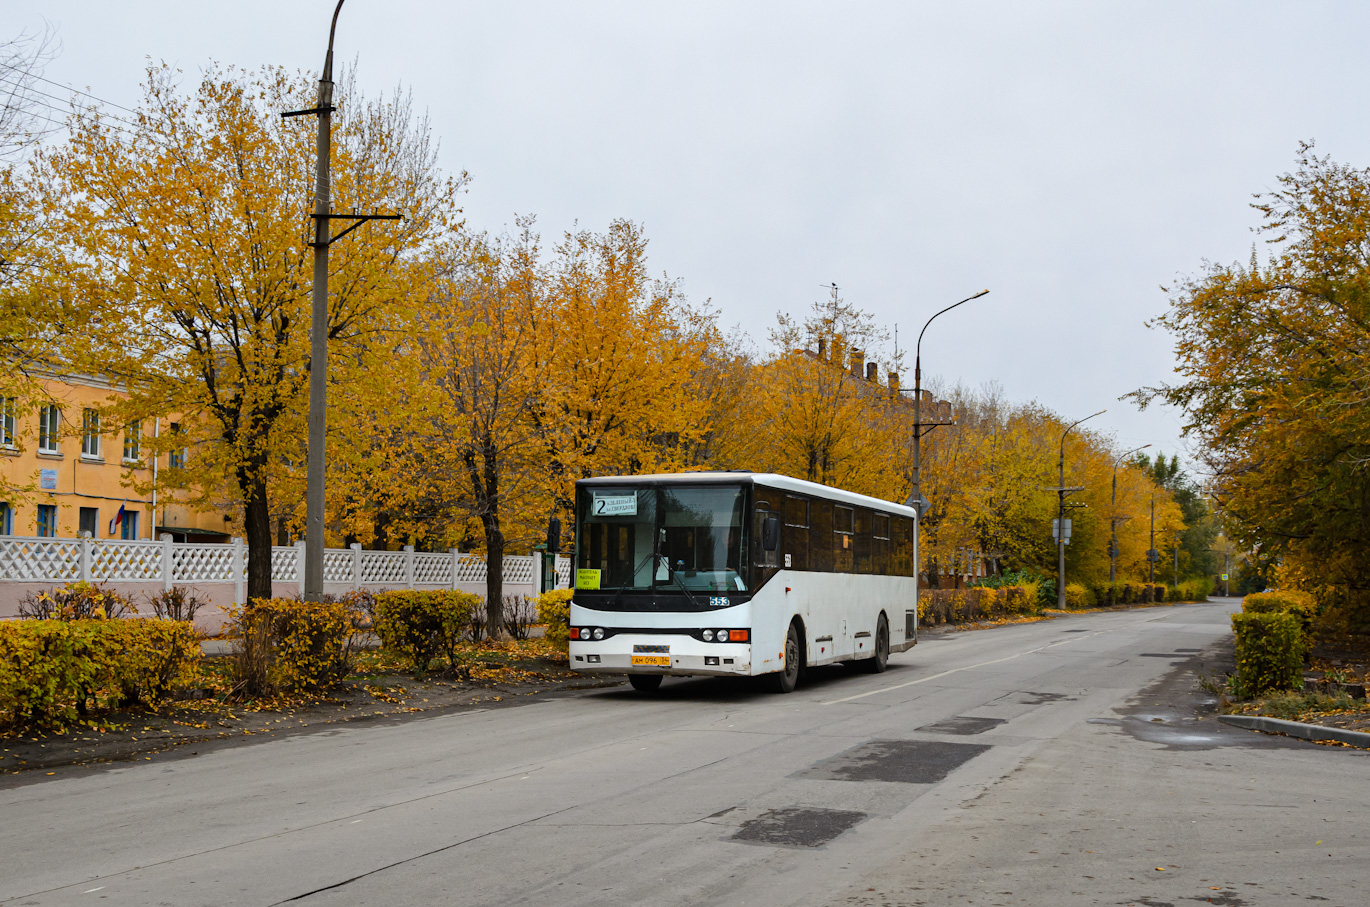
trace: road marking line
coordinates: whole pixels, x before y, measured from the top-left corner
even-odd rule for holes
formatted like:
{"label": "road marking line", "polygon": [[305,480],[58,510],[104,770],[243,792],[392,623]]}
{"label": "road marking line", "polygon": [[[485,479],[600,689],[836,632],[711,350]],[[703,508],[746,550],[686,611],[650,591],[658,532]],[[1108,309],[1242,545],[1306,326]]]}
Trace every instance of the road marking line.
{"label": "road marking line", "polygon": [[1055,646],[1095,637],[1104,633],[1117,631],[1128,627],[1119,627],[1099,631],[1083,636],[1057,641],[1029,650],[994,660],[954,668],[932,675],[892,686],[884,687],[821,703],[825,705],[838,704],[927,682],[956,673],[1005,662],[1022,656],[1036,653]]}

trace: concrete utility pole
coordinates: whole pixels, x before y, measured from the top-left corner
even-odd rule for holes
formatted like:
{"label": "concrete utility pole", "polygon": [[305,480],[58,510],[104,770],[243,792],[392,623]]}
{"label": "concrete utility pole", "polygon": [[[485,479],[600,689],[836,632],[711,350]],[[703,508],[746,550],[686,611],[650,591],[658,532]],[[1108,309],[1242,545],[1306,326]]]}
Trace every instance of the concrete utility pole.
{"label": "concrete utility pole", "polygon": [[1064,485],[1064,443],[1068,434],[1078,425],[1107,411],[1102,410],[1076,421],[1066,428],[1061,437],[1058,467],[1059,472],[1058,485],[1054,490],[1058,493],[1057,545],[1058,549],[1058,608],[1062,610],[1066,609],[1066,592],[1065,549],[1066,541],[1065,498],[1069,492],[1082,490],[1082,486],[1068,487]]}
{"label": "concrete utility pole", "polygon": [[1175,586],[1179,586],[1178,573],[1178,529],[1172,528],[1173,575],[1173,582]]}
{"label": "concrete utility pole", "polygon": [[[310,346],[310,400],[308,424],[304,598],[317,601],[323,592],[323,569],[325,534],[325,467],[328,313],[328,260],[330,244],[369,219],[399,219],[400,215],[333,215],[330,209],[331,114],[334,110],[332,72],[334,35],[343,0],[338,0],[331,21],[328,46],[319,84],[316,108],[282,113],[282,118],[313,114],[318,116],[317,152],[314,209],[313,275]],[[336,236],[331,236],[331,219],[354,220],[352,225]]]}
{"label": "concrete utility pole", "polygon": [[[1155,501],[1153,492],[1151,497],[1150,506],[1150,538],[1148,554],[1149,572],[1149,585],[1154,586],[1155,566],[1157,558],[1157,553],[1155,549]],[[1149,601],[1154,595],[1154,589],[1149,588],[1147,597]]]}
{"label": "concrete utility pole", "polygon": [[989,290],[985,289],[945,308],[937,312],[926,321],[916,341],[914,384],[914,427],[912,465],[912,491],[905,505],[917,509],[921,520],[923,510],[921,503],[921,437],[923,430],[921,410],[921,339],[928,326],[940,315],[965,303],[988,294]]}

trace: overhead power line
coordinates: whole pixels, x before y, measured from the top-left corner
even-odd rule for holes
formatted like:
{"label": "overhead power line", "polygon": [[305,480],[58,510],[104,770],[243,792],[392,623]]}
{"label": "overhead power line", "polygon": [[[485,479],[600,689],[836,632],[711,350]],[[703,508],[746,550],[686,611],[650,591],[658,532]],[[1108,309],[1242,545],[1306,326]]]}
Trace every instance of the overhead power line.
{"label": "overhead power line", "polygon": [[95,95],[89,92],[81,90],[29,72],[17,66],[0,63],[7,70],[23,73],[25,78],[37,80],[93,99],[105,105],[120,109],[137,116],[139,112]]}

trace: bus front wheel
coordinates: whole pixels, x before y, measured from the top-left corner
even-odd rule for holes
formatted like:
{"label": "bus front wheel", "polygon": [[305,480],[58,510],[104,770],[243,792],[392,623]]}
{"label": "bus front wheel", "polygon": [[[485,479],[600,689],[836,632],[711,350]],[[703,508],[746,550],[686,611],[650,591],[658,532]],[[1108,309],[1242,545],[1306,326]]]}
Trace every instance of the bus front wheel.
{"label": "bus front wheel", "polygon": [[632,687],[639,692],[652,692],[657,690],[661,686],[662,680],[662,675],[648,674],[629,674],[629,681]]}
{"label": "bus front wheel", "polygon": [[885,614],[880,614],[875,635],[875,651],[872,657],[861,662],[862,666],[870,673],[881,673],[886,671],[890,649],[890,640],[888,623]]}
{"label": "bus front wheel", "polygon": [[788,693],[794,690],[797,684],[802,667],[802,658],[798,626],[792,622],[789,627],[785,643],[785,657],[783,670],[767,675],[768,683],[772,692],[781,693]]}

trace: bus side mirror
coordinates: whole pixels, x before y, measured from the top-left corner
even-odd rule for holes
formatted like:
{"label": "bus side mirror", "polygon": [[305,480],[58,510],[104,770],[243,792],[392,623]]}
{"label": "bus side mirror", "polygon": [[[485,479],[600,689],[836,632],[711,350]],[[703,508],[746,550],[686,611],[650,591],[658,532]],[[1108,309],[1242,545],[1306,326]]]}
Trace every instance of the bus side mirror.
{"label": "bus side mirror", "polygon": [[773,551],[777,550],[779,542],[779,519],[775,516],[770,516],[763,521],[762,528],[762,545],[764,550],[769,551]]}

